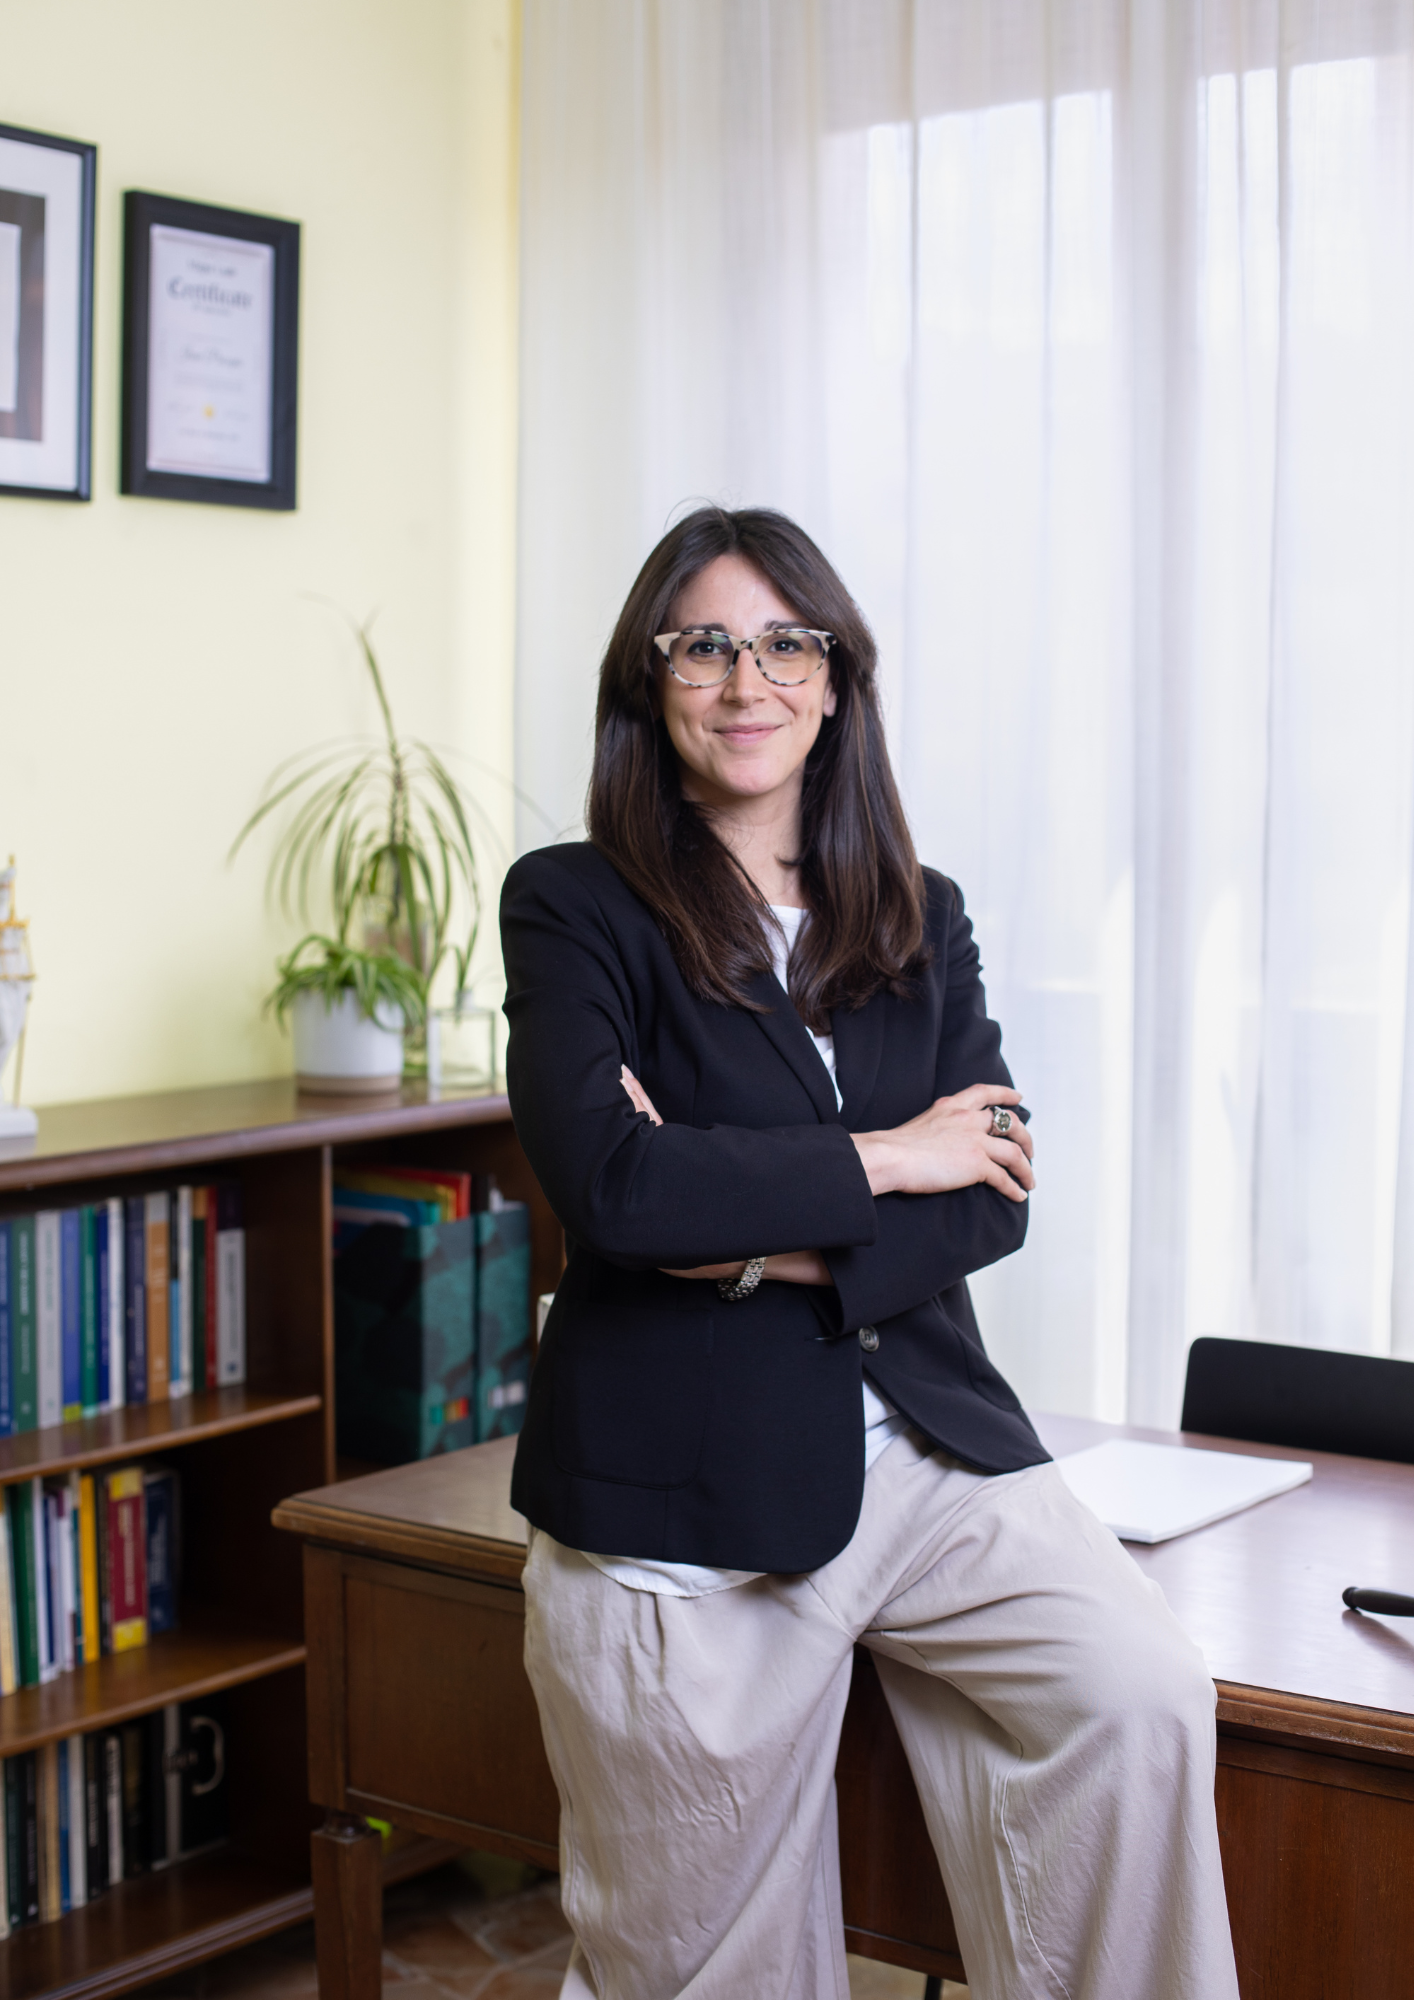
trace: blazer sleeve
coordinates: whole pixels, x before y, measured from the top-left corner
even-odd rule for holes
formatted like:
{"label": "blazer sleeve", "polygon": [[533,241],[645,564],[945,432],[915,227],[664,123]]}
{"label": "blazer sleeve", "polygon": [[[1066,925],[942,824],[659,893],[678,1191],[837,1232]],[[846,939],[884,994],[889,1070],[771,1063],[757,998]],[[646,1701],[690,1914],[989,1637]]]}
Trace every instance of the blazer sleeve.
{"label": "blazer sleeve", "polygon": [[[835,1282],[840,1329],[849,1332],[911,1308],[1020,1248],[1026,1233],[1030,1204],[1017,1203],[990,1186],[983,1184],[934,1195],[886,1194],[876,1199],[877,1235],[869,1246],[826,1247],[823,1253]],[[934,1098],[951,1095],[978,1081],[1010,1087],[1011,1078],[1001,1055],[1001,1029],[987,1016],[977,948],[960,893],[952,883],[943,884],[952,902],[943,953],[945,985],[934,1089]]]}
{"label": "blazer sleeve", "polygon": [[877,1210],[858,1154],[844,1127],[820,1124],[761,1130],[722,1126],[700,1129],[676,1122],[657,1126],[633,1108],[620,1082],[620,1066],[638,1064],[632,989],[616,937],[590,886],[548,851],[522,858],[508,874],[501,905],[509,1029],[507,1080],[517,1134],[550,1205],[569,1235],[606,1260],[630,1269],[681,1268],[798,1248],[811,1240],[862,1246],[874,1238]]}

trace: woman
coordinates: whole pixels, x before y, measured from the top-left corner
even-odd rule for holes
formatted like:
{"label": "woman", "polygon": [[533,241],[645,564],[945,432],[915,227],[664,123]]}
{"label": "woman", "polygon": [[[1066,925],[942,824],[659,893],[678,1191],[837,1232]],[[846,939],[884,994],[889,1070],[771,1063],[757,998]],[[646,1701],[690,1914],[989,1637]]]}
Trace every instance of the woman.
{"label": "woman", "polygon": [[845,2000],[832,1770],[856,1641],[871,1647],[923,1801],[976,2000],[1229,2000],[1236,1992],[1213,1810],[1214,1691],[1200,1656],[1118,1543],[1072,1498],[981,1344],[964,1281],[1022,1243],[1033,1151],[983,998],[977,953],[956,887],[917,865],[884,748],[870,632],[835,572],[805,534],[778,514],[701,509],[664,537],[634,584],[602,663],[587,845],[550,848],[517,862],[503,894],[511,1102],[522,1143],[566,1232],[570,1258],[548,1320],[516,1462],[513,1500],[534,1526],[526,1575],[526,1658],[562,1803],[563,1900],[578,1941],[563,1993],[612,2000]]}

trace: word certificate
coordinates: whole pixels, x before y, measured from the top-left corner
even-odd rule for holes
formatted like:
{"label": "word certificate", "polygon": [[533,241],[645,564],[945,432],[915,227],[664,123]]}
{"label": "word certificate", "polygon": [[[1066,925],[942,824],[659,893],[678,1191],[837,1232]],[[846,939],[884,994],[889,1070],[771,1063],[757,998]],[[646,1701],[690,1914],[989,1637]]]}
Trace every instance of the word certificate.
{"label": "word certificate", "polygon": [[149,358],[146,466],[149,470],[265,483],[271,479],[275,252],[271,245],[153,225],[150,234]]}

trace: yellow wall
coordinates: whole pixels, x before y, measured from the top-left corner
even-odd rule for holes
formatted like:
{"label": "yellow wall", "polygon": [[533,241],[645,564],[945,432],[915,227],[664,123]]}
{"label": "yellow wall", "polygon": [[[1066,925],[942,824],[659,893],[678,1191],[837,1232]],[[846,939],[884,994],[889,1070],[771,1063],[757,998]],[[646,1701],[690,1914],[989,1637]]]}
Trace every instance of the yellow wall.
{"label": "yellow wall", "polygon": [[[24,1097],[31,1104],[273,1074],[291,1068],[288,1040],[259,1014],[276,953],[298,933],[264,906],[264,843],[228,868],[224,855],[272,766],[295,750],[376,722],[338,606],[359,618],[378,608],[377,638],[401,725],[488,767],[462,766],[509,843],[514,588],[516,0],[110,0],[0,0],[0,121],[98,143],[94,497],[87,506],[0,497],[0,854],[14,851],[38,969],[25,1062]],[[122,190],[133,187],[295,218],[303,225],[298,511],[282,515],[118,496]],[[488,938],[479,992],[497,999],[494,943]]]}

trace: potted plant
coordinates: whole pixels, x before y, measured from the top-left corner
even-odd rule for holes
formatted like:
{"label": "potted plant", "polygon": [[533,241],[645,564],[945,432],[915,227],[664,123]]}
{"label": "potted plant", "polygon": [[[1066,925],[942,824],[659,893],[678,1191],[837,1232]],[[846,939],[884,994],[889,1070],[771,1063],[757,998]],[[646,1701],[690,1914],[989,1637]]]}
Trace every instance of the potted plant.
{"label": "potted plant", "polygon": [[342,1094],[383,1092],[396,1089],[403,1071],[405,1031],[422,1022],[425,1006],[423,987],[414,969],[393,953],[371,953],[319,934],[309,934],[277,966],[279,981],[265,1004],[282,1021],[288,1016],[292,1024],[297,1082],[301,1090]]}
{"label": "potted plant", "polygon": [[[280,981],[268,1003],[294,1026],[297,1070],[304,1083],[318,1075],[359,1086],[374,1055],[355,1055],[340,1023],[392,1036],[394,1015],[412,1067],[422,1067],[422,1039],[432,981],[445,960],[452,960],[458,998],[465,988],[479,927],[481,898],[471,824],[482,819],[474,802],[428,743],[400,735],[367,624],[356,630],[359,648],[376,697],[383,730],[378,737],[325,745],[287,760],[277,768],[230,850],[232,859],[249,837],[283,807],[289,815],[271,856],[266,885],[284,909],[312,923],[317,890],[326,892],[334,917],[333,935],[311,932],[279,966]],[[309,1069],[315,1035],[321,1036],[319,1062],[356,1065],[341,1069]],[[392,1043],[384,1039],[380,1061],[392,1060]]]}

